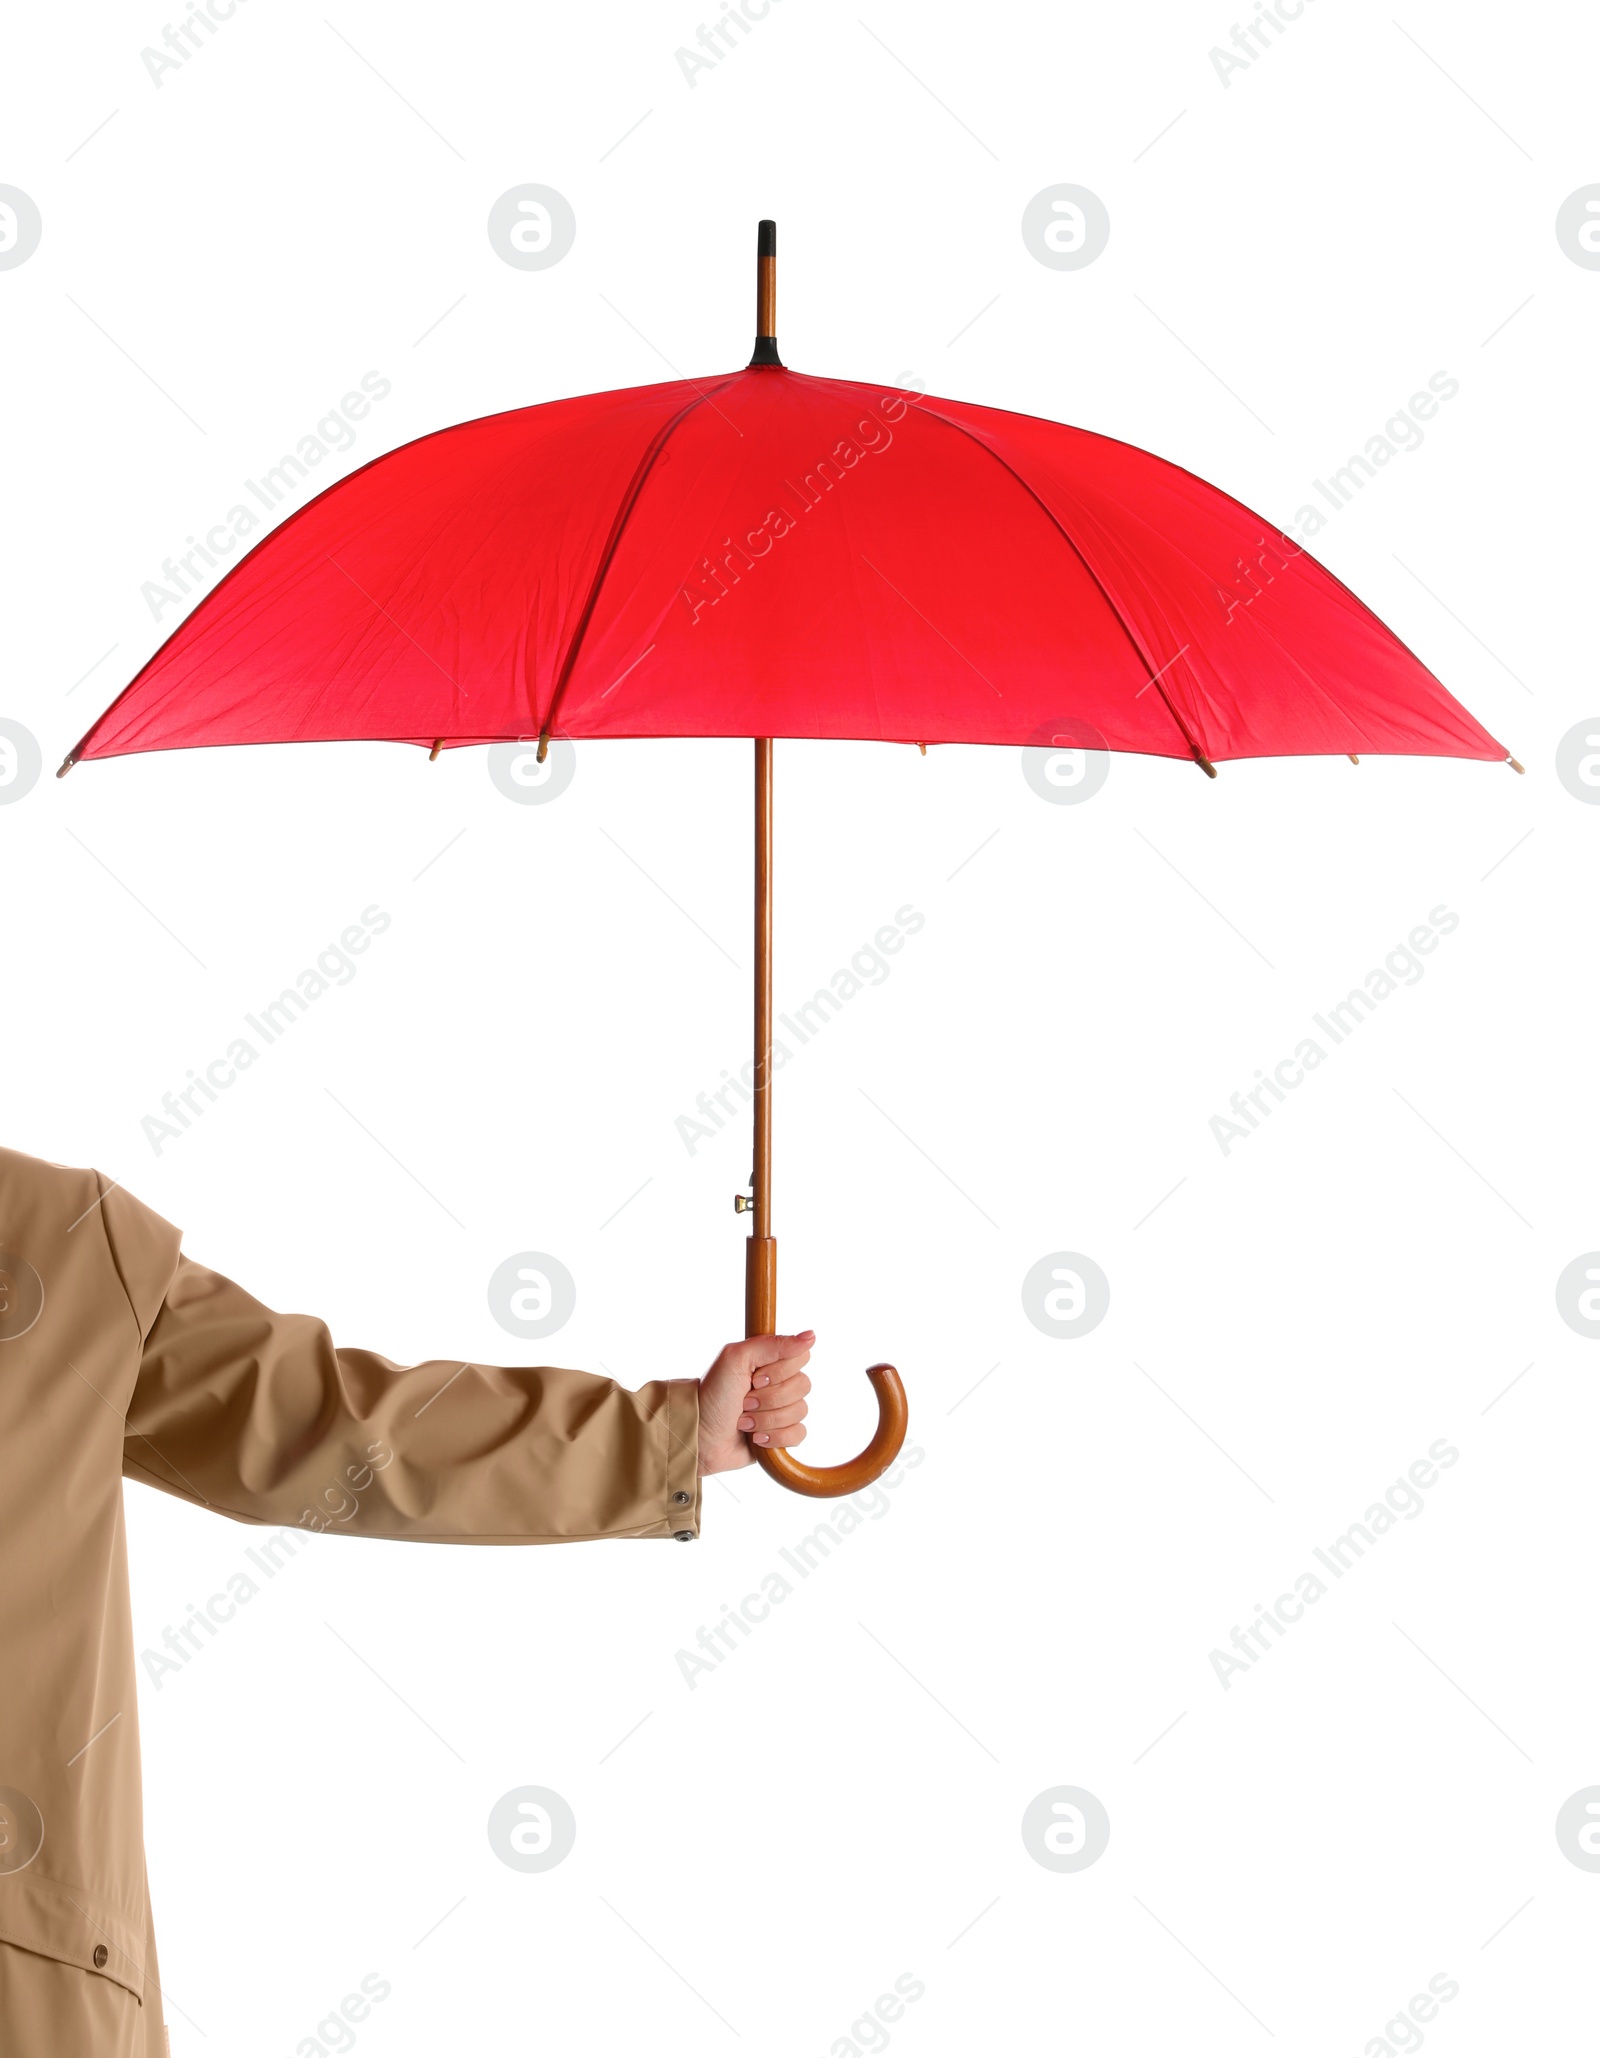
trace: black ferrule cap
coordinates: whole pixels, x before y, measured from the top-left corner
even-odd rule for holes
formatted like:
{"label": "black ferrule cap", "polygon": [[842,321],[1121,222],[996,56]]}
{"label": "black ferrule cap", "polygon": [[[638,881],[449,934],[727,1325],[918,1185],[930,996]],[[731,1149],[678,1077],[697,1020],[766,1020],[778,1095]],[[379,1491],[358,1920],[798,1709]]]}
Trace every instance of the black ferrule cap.
{"label": "black ferrule cap", "polygon": [[782,368],[775,335],[766,331],[765,324],[770,321],[773,302],[770,291],[775,275],[777,231],[775,220],[760,220],[758,224],[758,293],[757,297],[759,329],[750,365]]}

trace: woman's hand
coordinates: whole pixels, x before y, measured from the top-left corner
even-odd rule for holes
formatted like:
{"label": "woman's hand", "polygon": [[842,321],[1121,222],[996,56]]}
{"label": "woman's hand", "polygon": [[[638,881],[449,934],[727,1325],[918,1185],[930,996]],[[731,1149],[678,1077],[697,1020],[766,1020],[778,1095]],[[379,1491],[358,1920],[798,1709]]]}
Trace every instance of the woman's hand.
{"label": "woman's hand", "polygon": [[754,1337],[725,1346],[700,1384],[699,1473],[705,1475],[745,1466],[753,1461],[752,1445],[786,1449],[803,1442],[810,1382],[804,1371],[815,1333],[807,1330],[794,1335]]}

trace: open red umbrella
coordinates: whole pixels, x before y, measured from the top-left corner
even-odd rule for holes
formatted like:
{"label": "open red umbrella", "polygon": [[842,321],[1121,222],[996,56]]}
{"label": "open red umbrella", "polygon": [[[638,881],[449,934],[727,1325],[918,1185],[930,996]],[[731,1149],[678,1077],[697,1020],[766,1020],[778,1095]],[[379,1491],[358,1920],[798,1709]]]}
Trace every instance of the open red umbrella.
{"label": "open red umbrella", "polygon": [[[218,584],[75,746],[65,763],[157,749],[366,738],[447,746],[550,737],[751,736],[757,752],[753,1233],[747,1248],[746,1333],[776,1326],[776,1247],[770,1221],[773,737],[1112,749],[1193,760],[1209,775],[1229,757],[1385,753],[1507,760],[1507,753],[1356,596],[1284,533],[1205,481],[1133,446],[1035,417],[786,369],[775,346],[776,228],[758,227],[757,346],[748,368],[722,376],[584,396],[455,424],[371,462],[279,525]],[[905,1394],[892,1368],[873,1367],[881,1423],[853,1464],[814,1469],[775,1449],[757,1453],[768,1473],[800,1493],[853,1492],[891,1463],[906,1428]]]}

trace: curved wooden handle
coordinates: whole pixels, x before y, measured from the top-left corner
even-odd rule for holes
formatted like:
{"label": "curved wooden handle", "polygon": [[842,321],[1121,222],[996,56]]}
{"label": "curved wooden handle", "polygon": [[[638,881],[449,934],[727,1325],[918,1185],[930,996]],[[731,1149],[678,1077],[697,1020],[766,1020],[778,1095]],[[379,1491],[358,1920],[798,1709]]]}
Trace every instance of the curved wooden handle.
{"label": "curved wooden handle", "polygon": [[769,1477],[792,1492],[814,1498],[846,1497],[872,1484],[888,1469],[900,1452],[908,1426],[908,1405],[904,1389],[895,1367],[879,1363],[866,1372],[878,1399],[879,1423],[866,1449],[856,1459],[832,1467],[812,1467],[801,1462],[784,1449],[753,1447],[755,1456]]}

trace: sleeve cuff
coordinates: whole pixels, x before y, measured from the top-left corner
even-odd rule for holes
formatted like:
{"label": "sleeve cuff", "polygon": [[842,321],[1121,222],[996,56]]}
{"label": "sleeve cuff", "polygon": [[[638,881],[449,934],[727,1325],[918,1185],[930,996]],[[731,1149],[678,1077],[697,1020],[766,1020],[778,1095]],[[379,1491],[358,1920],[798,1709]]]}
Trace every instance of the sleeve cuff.
{"label": "sleeve cuff", "polygon": [[666,1416],[667,1444],[665,1474],[667,1533],[680,1541],[696,1540],[700,1533],[701,1502],[698,1463],[699,1383],[694,1379],[669,1380]]}

